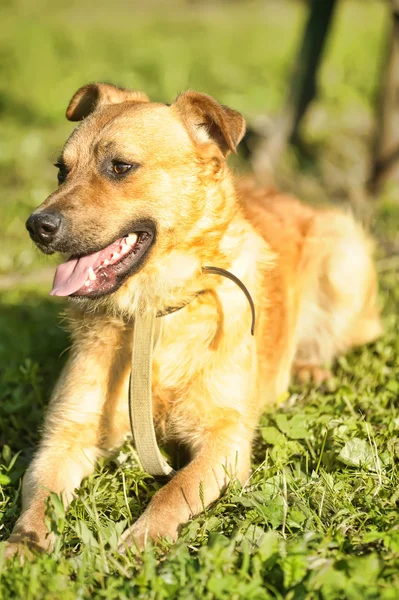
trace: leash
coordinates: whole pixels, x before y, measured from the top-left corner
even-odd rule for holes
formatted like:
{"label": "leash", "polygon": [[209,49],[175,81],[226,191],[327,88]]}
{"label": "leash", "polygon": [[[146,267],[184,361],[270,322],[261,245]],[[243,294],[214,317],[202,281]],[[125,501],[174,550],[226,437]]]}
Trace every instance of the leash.
{"label": "leash", "polygon": [[[198,293],[189,301],[177,307],[171,307],[162,312],[157,312],[152,309],[144,311],[138,310],[135,315],[133,333],[131,373],[129,387],[129,410],[130,424],[137,453],[142,466],[150,475],[172,477],[175,473],[174,469],[169,465],[161,453],[157,443],[153,420],[152,399],[152,356],[161,332],[161,323],[158,318],[177,311],[185,307],[195,298],[206,290]],[[250,305],[252,317],[251,334],[254,335],[255,325],[255,308],[251,295],[241,280],[228,271],[217,267],[205,266],[201,271],[223,276],[234,282],[244,293]]]}

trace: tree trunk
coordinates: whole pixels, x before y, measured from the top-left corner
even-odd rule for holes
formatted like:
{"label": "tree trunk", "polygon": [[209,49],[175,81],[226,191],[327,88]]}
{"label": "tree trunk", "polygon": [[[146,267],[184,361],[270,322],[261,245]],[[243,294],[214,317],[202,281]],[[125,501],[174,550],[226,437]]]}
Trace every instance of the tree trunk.
{"label": "tree trunk", "polygon": [[335,8],[338,0],[310,0],[309,14],[291,78],[289,89],[285,106],[276,122],[270,137],[261,142],[255,151],[252,161],[253,168],[259,179],[264,180],[267,173],[275,164],[288,142],[297,140],[300,125],[310,103],[317,96],[317,77],[322,58],[323,52],[333,18]]}
{"label": "tree trunk", "polygon": [[384,55],[382,83],[377,111],[377,123],[370,178],[368,184],[369,191],[375,194],[380,188],[382,184],[390,180],[399,183],[399,0],[391,0],[392,12],[391,26],[386,49]]}

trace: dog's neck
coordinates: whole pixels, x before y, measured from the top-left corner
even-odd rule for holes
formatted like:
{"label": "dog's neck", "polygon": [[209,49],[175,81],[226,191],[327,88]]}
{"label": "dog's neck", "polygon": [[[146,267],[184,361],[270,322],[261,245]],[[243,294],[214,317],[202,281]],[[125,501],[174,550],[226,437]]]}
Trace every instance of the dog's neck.
{"label": "dog's neck", "polygon": [[208,188],[204,200],[208,209],[180,245],[158,258],[131,279],[110,299],[98,306],[129,321],[140,306],[151,306],[161,313],[167,312],[171,309],[185,305],[205,291],[243,294],[236,286],[222,277],[203,273],[202,267],[207,266],[217,267],[230,271],[242,281],[249,290],[255,289],[256,277],[260,263],[270,262],[271,254],[262,238],[258,235],[242,213],[231,174],[227,169],[217,184]]}

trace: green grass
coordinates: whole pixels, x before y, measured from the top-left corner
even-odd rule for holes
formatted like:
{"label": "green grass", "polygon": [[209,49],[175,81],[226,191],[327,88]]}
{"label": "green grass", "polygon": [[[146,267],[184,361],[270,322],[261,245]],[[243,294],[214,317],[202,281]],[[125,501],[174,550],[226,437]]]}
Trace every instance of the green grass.
{"label": "green grass", "polygon": [[[381,275],[381,299],[386,333],[381,340],[338,360],[332,380],[321,389],[293,386],[283,408],[263,415],[254,447],[252,477],[242,490],[234,481],[222,499],[185,527],[177,544],[148,550],[141,556],[120,557],[115,550],[118,533],[141,513],[159,484],[141,471],[129,443],[115,457],[101,463],[92,476],[85,480],[66,516],[56,497],[49,506],[49,526],[58,536],[54,555],[37,557],[32,563],[4,562],[0,543],[0,599],[151,598],[246,599],[395,599],[399,597],[399,490],[398,339],[399,275],[390,265]],[[185,87],[198,88],[243,111],[250,121],[263,111],[272,116],[281,106],[291,62],[305,14],[303,3],[279,1],[186,5],[181,1],[146,6],[115,0],[111,9],[75,0],[55,9],[50,2],[21,0],[2,4],[0,48],[0,217],[3,227],[0,278],[0,536],[6,538],[20,510],[20,479],[39,441],[42,422],[51,389],[64,362],[68,339],[57,315],[63,305],[47,298],[51,260],[38,254],[29,242],[23,224],[29,213],[55,186],[55,171],[51,165],[71,127],[62,117],[69,98],[79,86],[91,80],[107,80],[148,91],[153,98],[169,101]],[[342,1],[322,72],[320,97],[308,115],[305,128],[306,154],[288,150],[276,174],[283,188],[294,190],[308,200],[353,201],[366,175],[386,13],[381,2]],[[370,224],[378,239],[378,257],[399,252],[399,211],[391,188]]]}
{"label": "green grass", "polygon": [[[399,420],[395,405],[398,395],[398,318],[399,294],[398,277],[390,272],[382,278],[386,334],[382,340],[339,360],[333,380],[322,390],[294,387],[284,409],[263,416],[254,450],[254,472],[243,490],[233,483],[226,495],[205,513],[186,526],[176,546],[146,552],[143,557],[120,557],[115,551],[116,538],[125,525],[140,514],[159,484],[140,470],[129,444],[115,458],[100,464],[94,475],[86,479],[66,517],[56,497],[50,510],[52,529],[57,532],[56,552],[21,568],[17,562],[5,565],[0,558],[0,598],[73,598],[82,597],[127,598],[131,597],[152,598],[397,598],[399,587],[399,554],[398,493]],[[18,502],[20,477],[39,438],[39,431],[48,392],[63,361],[62,350],[68,344],[64,331],[57,325],[56,308],[39,294],[29,290],[3,294],[1,362],[6,367],[2,377],[0,423],[2,454],[0,477],[3,533],[9,532],[19,510]]]}

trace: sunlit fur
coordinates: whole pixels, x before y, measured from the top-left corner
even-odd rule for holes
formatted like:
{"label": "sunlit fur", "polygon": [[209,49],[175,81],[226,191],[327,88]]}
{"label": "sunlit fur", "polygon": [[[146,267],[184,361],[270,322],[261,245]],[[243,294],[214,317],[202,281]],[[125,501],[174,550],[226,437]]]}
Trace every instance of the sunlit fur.
{"label": "sunlit fur", "polygon": [[[51,398],[41,445],[25,477],[23,488],[23,511],[11,537],[8,554],[14,553],[25,538],[42,549],[52,547],[44,522],[45,501],[49,490],[62,494],[67,505],[83,478],[94,470],[97,458],[119,447],[129,432],[127,395],[134,311],[152,306],[160,310],[190,302],[185,308],[162,318],[162,335],[153,360],[153,406],[159,439],[182,441],[191,449],[191,462],[156,494],[141,517],[124,536],[123,543],[143,546],[147,538],[176,537],[180,526],[218,497],[232,475],[244,484],[249,476],[251,446],[259,417],[264,407],[279,403],[295,370],[301,379],[312,377],[320,384],[337,354],[377,338],[381,331],[376,301],[377,286],[369,239],[351,216],[334,208],[314,209],[273,190],[258,189],[248,180],[234,180],[224,160],[229,150],[234,150],[245,130],[243,117],[204,95],[191,92],[181,95],[171,106],[148,102],[145,96],[101,84],[78,90],[67,111],[70,120],[84,119],[64,147],[63,158],[70,171],[66,181],[37,210],[57,209],[70,221],[70,252],[87,253],[108,244],[137,219],[150,218],[158,225],[157,241],[144,267],[115,293],[98,300],[82,299],[71,302],[69,320],[73,341],[70,357]],[[107,180],[98,170],[99,161],[115,156],[142,165],[134,174],[117,183]],[[256,336],[250,335],[251,315],[247,299],[235,284],[219,276],[200,272],[204,265],[223,267],[238,276],[249,290],[256,305]]]}

